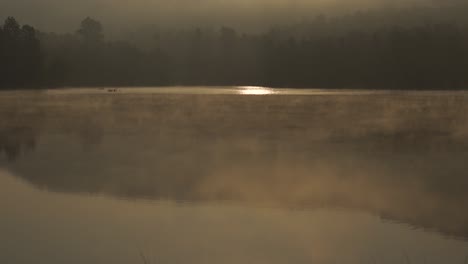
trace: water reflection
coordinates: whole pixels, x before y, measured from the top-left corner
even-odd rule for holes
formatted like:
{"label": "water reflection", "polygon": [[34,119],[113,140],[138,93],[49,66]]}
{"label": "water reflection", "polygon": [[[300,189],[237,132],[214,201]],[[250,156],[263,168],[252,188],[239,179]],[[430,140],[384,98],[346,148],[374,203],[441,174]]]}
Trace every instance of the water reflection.
{"label": "water reflection", "polygon": [[[241,208],[257,219],[264,208],[276,209],[287,215],[298,209],[312,212],[325,208],[342,208],[354,213],[341,215],[349,225],[349,231],[369,222],[368,214],[407,224],[432,234],[468,239],[468,179],[466,175],[468,168],[468,98],[448,94],[444,96],[418,95],[313,96],[291,96],[245,97],[221,95],[167,95],[47,94],[31,97],[25,92],[20,103],[13,103],[0,96],[2,127],[0,144],[5,155],[0,161],[0,167],[12,175],[28,182],[39,189],[62,193],[102,195],[132,200],[138,204],[141,199],[173,203],[190,202],[190,207],[218,206],[217,214],[232,214],[231,208]],[[2,195],[20,198],[30,195],[13,191],[16,185],[3,183],[0,187]],[[144,210],[133,211],[128,204],[123,209],[116,205],[115,210],[143,214]],[[308,232],[306,223],[321,215],[310,216],[301,226],[301,232]],[[400,237],[412,236],[409,229],[406,235],[398,228]],[[323,222],[314,224],[326,228],[328,217]],[[14,118],[6,113],[17,112]],[[340,232],[330,232],[339,238]],[[86,202],[86,208],[94,207]],[[262,234],[268,237],[270,230]]]}
{"label": "water reflection", "polygon": [[20,127],[16,128],[0,131],[0,156],[4,155],[9,161],[14,161],[20,156],[22,152],[26,152],[34,150],[36,143],[36,139],[34,133],[30,128],[25,128]]}

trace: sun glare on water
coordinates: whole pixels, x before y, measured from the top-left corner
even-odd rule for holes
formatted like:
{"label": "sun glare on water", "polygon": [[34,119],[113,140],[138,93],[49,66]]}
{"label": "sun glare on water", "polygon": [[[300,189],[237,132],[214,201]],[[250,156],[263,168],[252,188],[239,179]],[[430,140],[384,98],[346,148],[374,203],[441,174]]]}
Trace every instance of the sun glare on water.
{"label": "sun glare on water", "polygon": [[244,87],[239,87],[239,93],[245,95],[264,95],[273,94],[274,92],[272,89],[263,87],[251,86],[242,86]]}

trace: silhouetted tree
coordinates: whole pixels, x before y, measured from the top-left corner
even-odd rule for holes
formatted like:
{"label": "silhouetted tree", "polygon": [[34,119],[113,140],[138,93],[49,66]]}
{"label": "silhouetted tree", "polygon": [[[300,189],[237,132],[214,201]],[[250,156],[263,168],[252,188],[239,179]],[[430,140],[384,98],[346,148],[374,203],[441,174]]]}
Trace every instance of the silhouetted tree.
{"label": "silhouetted tree", "polygon": [[32,27],[25,24],[22,28],[20,25],[13,17],[8,17],[3,25],[0,40],[0,69],[2,73],[0,80],[0,87],[7,88],[11,88],[32,86],[36,86],[40,85],[40,76],[42,68],[42,55],[39,41],[36,36],[36,30]]}
{"label": "silhouetted tree", "polygon": [[46,85],[53,86],[108,86],[123,85],[127,86],[188,85],[260,85],[280,87],[363,88],[407,89],[455,89],[468,88],[468,28],[455,24],[428,23],[403,25],[394,21],[388,25],[374,26],[371,22],[376,15],[369,12],[361,12],[337,18],[327,18],[321,15],[314,18],[308,23],[278,27],[264,33],[238,34],[234,28],[222,27],[218,30],[197,28],[188,30],[152,31],[144,33],[148,43],[140,44],[135,36],[128,41],[109,41],[104,39],[103,25],[90,17],[83,20],[75,34],[38,33],[30,26],[20,26],[13,17],[8,18],[0,29],[0,87],[9,88]]}
{"label": "silhouetted tree", "polygon": [[102,41],[104,36],[103,33],[103,29],[101,23],[89,17],[88,17],[82,21],[80,29],[77,32],[83,39],[85,42],[92,43],[100,42]]}
{"label": "silhouetted tree", "polygon": [[36,84],[40,82],[40,75],[42,71],[43,62],[42,53],[39,40],[37,38],[36,34],[36,30],[32,27],[28,25],[24,25],[21,30],[21,40],[22,58],[21,67],[22,75],[24,79],[24,83],[29,86]]}
{"label": "silhouetted tree", "polygon": [[13,40],[17,40],[19,37],[21,31],[19,23],[17,22],[15,18],[11,17],[8,17],[5,21],[3,28],[4,33],[7,39]]}

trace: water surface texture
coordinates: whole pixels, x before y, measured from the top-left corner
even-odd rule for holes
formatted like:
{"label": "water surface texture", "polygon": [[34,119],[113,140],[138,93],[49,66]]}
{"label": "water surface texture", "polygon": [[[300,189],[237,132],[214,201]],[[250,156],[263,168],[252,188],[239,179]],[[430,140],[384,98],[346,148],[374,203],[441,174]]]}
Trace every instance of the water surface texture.
{"label": "water surface texture", "polygon": [[210,88],[206,87],[169,87],[165,88],[95,88],[0,92],[0,263],[190,263],[428,263],[466,264],[468,254],[468,92],[413,92],[296,90],[255,87]]}

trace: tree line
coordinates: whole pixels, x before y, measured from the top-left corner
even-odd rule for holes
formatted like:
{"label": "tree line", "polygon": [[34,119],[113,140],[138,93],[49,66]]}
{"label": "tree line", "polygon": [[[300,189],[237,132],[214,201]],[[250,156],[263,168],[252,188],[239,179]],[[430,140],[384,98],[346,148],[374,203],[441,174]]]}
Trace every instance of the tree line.
{"label": "tree line", "polygon": [[154,30],[146,36],[149,40],[143,46],[132,40],[106,40],[102,24],[91,18],[83,19],[76,32],[65,34],[43,33],[28,25],[21,25],[11,16],[0,27],[0,89],[76,86],[157,86],[180,85],[254,85],[278,87],[404,89],[468,89],[468,28],[454,23],[426,23],[410,26],[393,25],[365,30],[357,28],[338,32],[330,28],[330,20],[320,15],[312,23],[279,27],[274,28],[264,33],[240,34],[234,28],[177,30],[167,31]]}

